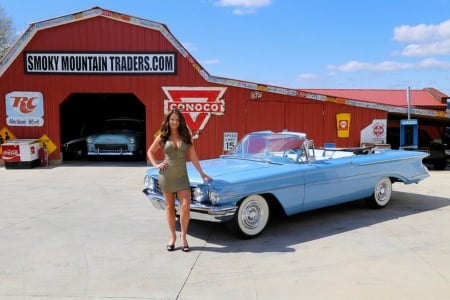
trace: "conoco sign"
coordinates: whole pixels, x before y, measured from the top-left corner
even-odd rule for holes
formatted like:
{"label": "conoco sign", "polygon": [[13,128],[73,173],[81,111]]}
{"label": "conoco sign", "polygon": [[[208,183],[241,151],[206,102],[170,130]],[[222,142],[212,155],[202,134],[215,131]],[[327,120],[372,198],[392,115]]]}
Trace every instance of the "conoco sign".
{"label": "conoco sign", "polygon": [[226,90],[226,87],[162,87],[163,90],[168,99],[164,99],[164,110],[166,114],[173,109],[179,109],[184,115],[187,125],[192,132],[193,138],[197,138],[207,123],[211,115],[223,115],[225,110],[225,103],[222,97]]}

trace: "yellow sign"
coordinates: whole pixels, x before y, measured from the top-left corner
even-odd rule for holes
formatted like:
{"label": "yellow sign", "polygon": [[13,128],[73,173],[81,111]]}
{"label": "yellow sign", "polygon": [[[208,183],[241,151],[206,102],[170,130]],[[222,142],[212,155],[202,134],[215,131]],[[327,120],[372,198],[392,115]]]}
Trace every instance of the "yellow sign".
{"label": "yellow sign", "polygon": [[44,134],[44,135],[41,136],[39,140],[41,148],[42,148],[46,149],[49,155],[54,152],[57,148],[55,144],[53,142],[48,136]]}
{"label": "yellow sign", "polygon": [[[15,140],[16,138],[14,134],[6,127],[3,127],[0,131],[0,144],[5,143],[9,140]],[[2,154],[2,149],[0,146],[0,159]]]}
{"label": "yellow sign", "polygon": [[337,115],[336,113],[337,127],[337,133],[338,137],[343,138],[348,138],[349,136],[350,126],[351,114],[349,113],[338,113]]}

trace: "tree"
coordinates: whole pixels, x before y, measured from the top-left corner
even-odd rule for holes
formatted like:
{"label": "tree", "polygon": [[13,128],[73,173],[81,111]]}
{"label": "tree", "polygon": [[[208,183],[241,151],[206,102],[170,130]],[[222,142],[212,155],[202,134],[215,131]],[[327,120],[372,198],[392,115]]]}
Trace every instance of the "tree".
{"label": "tree", "polygon": [[0,5],[0,58],[2,57],[11,46],[14,40],[14,33],[12,20],[7,16],[5,10]]}

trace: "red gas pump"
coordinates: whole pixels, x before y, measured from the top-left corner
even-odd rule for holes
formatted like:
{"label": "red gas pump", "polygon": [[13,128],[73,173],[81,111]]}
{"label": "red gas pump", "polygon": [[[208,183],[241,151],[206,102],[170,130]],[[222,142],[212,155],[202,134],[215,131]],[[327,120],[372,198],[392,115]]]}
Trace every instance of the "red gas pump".
{"label": "red gas pump", "polygon": [[41,167],[45,167],[48,166],[48,153],[47,149],[46,149],[42,147],[39,150],[39,157],[40,165]]}

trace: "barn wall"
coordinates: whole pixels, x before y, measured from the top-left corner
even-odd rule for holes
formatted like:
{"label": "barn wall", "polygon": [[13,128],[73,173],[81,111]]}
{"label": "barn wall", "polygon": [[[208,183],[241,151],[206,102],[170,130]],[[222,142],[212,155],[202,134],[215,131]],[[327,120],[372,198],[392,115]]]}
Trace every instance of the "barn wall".
{"label": "barn wall", "polygon": [[[316,146],[321,146],[325,143],[331,142],[340,147],[352,147],[360,145],[360,130],[371,124],[373,119],[387,119],[387,114],[383,111],[349,106],[337,103],[317,101],[301,98],[283,95],[269,94],[264,94],[261,101],[247,101],[247,117],[246,119],[248,131],[269,129],[275,131],[287,130],[305,132],[309,138],[314,140]],[[351,120],[350,133],[348,138],[341,138],[337,136],[336,117],[338,113],[351,113]]]}
{"label": "barn wall", "polygon": [[[97,17],[53,27],[38,31],[25,47],[24,51],[62,52],[66,51],[85,52],[177,52],[177,75],[103,75],[49,74],[24,74],[23,52],[16,58],[0,79],[0,94],[4,95],[13,91],[33,91],[42,92],[44,99],[44,127],[21,127],[15,126],[10,128],[18,138],[38,138],[45,133],[61,148],[61,125],[60,106],[72,93],[132,93],[145,105],[147,146],[149,146],[163,119],[164,101],[167,97],[161,87],[226,87],[226,91],[222,97],[225,103],[225,111],[223,115],[212,115],[195,143],[200,158],[211,158],[223,153],[223,132],[237,132],[240,139],[247,132],[258,130],[267,130],[280,131],[284,129],[306,132],[319,146],[326,142],[334,142],[339,146],[359,146],[359,131],[375,118],[386,118],[386,112],[371,109],[354,107],[332,102],[312,100],[297,96],[293,96],[207,82],[193,65],[191,58],[182,56],[172,44],[158,31],[103,17]],[[336,129],[336,113],[347,112],[352,114],[350,138],[337,138]],[[6,114],[3,108],[0,112],[0,129],[5,126]],[[49,156],[52,161],[61,159],[60,151],[56,151]]]}
{"label": "barn wall", "polygon": [[[163,102],[165,98],[161,86],[209,86],[188,61],[178,54],[177,59],[177,75],[108,75],[24,74],[24,67],[23,56],[19,55],[1,78],[0,94],[4,95],[13,91],[38,91],[42,93],[44,98],[44,127],[19,127],[15,126],[10,128],[18,138],[36,138],[45,133],[60,146],[60,104],[73,93],[133,93],[146,105],[147,125],[147,132],[151,132],[160,125],[163,113]],[[101,17],[97,17],[80,22],[76,22],[39,31],[27,45],[23,51],[63,52],[67,51],[112,52],[116,51],[125,52],[156,51],[173,52],[177,51],[160,32]],[[2,108],[0,115],[2,125],[7,116]],[[52,155],[56,160],[61,154],[56,152]]]}

